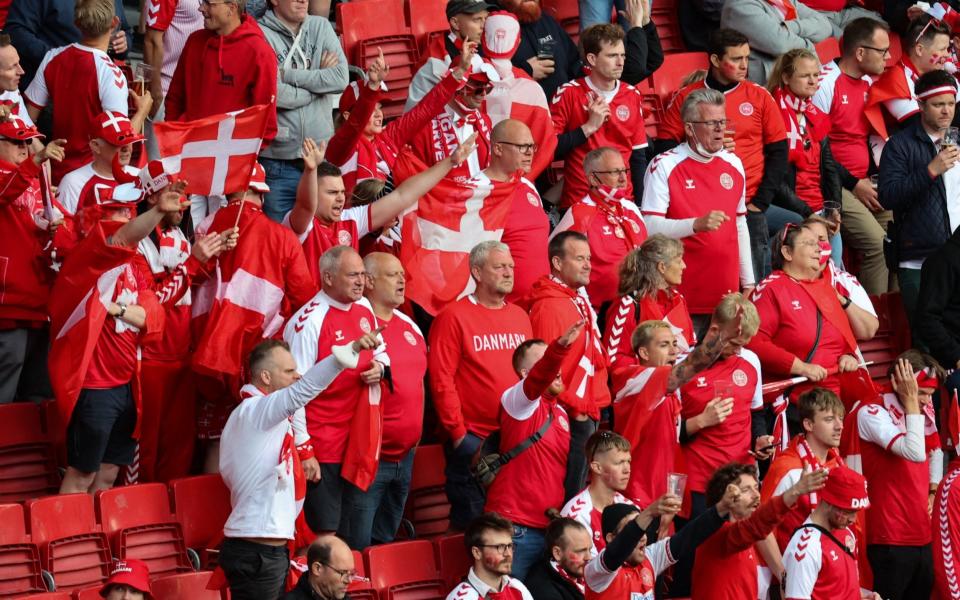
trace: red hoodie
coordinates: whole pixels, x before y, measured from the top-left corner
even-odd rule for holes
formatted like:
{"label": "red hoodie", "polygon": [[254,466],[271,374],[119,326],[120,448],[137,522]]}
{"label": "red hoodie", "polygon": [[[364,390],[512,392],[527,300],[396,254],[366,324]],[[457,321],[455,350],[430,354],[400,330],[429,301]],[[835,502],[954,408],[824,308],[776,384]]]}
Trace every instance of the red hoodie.
{"label": "red hoodie", "polygon": [[276,114],[277,56],[267,42],[260,28],[249,15],[243,15],[239,27],[227,36],[221,36],[204,28],[194,32],[187,40],[170,84],[165,103],[165,119],[169,121],[188,121],[262,104],[271,105],[263,141],[267,143],[275,137],[277,129]]}
{"label": "red hoodie", "polygon": [[[607,380],[607,367],[599,333],[596,327],[596,316],[587,297],[550,275],[545,275],[533,283],[531,292],[521,305],[528,308],[534,337],[546,340],[555,340],[580,319],[587,319],[588,323],[583,332],[572,344],[562,364],[561,374],[566,390],[557,397],[558,401],[565,406],[572,418],[584,413],[598,420],[600,409],[610,404],[611,400]],[[590,365],[589,372],[584,366],[584,357]]]}

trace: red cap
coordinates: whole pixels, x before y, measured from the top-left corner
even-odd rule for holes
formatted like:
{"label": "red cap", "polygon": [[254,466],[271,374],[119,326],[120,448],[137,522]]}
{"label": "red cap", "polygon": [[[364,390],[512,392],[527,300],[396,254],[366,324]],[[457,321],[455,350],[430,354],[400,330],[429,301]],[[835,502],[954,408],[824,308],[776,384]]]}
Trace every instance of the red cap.
{"label": "red cap", "polygon": [[[359,99],[360,89],[360,85],[366,85],[366,83],[362,81],[354,81],[349,83],[341,95],[338,108],[341,113],[350,111]],[[380,86],[380,91],[388,91],[385,82],[381,81]]]}
{"label": "red cap", "polygon": [[99,593],[102,597],[106,597],[111,587],[115,585],[127,585],[145,594],[147,598],[152,599],[152,595],[149,583],[149,570],[145,562],[137,559],[125,559],[115,562],[109,578],[104,584]]}
{"label": "red cap", "polygon": [[124,183],[112,187],[100,186],[94,186],[94,194],[97,205],[103,208],[112,208],[116,209],[125,208],[134,208],[135,210],[136,205],[143,196],[142,192],[134,183]]}
{"label": "red cap", "polygon": [[843,510],[857,510],[869,508],[869,501],[866,481],[864,477],[848,467],[840,466],[830,469],[825,487],[819,492],[821,500]]}
{"label": "red cap", "polygon": [[141,141],[145,138],[133,130],[131,121],[125,116],[120,113],[107,111],[102,113],[96,117],[92,130],[91,136],[95,138],[100,138],[114,146],[124,146],[136,142]]}
{"label": "red cap", "polygon": [[44,137],[34,126],[30,126],[23,120],[15,114],[10,114],[7,120],[0,123],[0,137],[15,140],[27,140],[35,138]]}
{"label": "red cap", "polygon": [[259,162],[255,162],[250,181],[248,185],[249,188],[258,192],[265,193],[270,192],[270,189],[266,182],[266,176],[265,171]]}

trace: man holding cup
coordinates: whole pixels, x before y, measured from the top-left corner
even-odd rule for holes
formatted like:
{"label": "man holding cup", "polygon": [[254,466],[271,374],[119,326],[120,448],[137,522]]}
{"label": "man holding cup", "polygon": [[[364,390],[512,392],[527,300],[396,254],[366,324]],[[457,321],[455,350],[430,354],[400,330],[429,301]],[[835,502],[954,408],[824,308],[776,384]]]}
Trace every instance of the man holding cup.
{"label": "man holding cup", "polygon": [[912,323],[919,292],[920,272],[924,259],[944,244],[960,224],[960,169],[953,168],[960,158],[956,129],[951,127],[955,111],[957,83],[953,76],[940,69],[923,74],[916,82],[915,91],[920,109],[920,117],[889,138],[881,158],[878,194],[881,206],[893,211],[894,218],[887,235],[893,241],[886,251],[893,251],[893,256],[887,256],[888,265],[895,262],[904,306]]}
{"label": "man holding cup", "polygon": [[517,17],[520,24],[520,42],[511,60],[514,66],[524,71],[539,83],[548,99],[551,99],[560,86],[581,75],[582,61],[576,44],[554,17],[542,9],[540,0],[503,0],[502,7]]}

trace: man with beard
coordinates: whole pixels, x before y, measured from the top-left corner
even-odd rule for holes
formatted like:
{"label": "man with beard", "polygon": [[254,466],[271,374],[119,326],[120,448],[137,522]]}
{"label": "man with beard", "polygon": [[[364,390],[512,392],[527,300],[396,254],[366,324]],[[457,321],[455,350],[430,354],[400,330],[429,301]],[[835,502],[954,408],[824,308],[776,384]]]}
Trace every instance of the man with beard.
{"label": "man with beard", "polygon": [[495,513],[485,513],[472,521],[466,529],[464,543],[474,563],[464,580],[447,595],[447,600],[481,600],[491,598],[502,600],[533,600],[532,596],[522,582],[511,577],[514,545],[512,541],[513,529],[512,523]]}
{"label": "man with beard", "polygon": [[[448,0],[446,7],[446,14],[450,27],[450,32],[440,40],[428,47],[426,51],[427,56],[411,82],[404,111],[409,111],[421,101],[424,96],[438,84],[460,54],[464,43],[468,41],[479,44],[483,33],[483,27],[490,10],[496,7],[483,0]],[[475,54],[470,61],[474,69],[478,69],[485,61]]]}
{"label": "man with beard", "polygon": [[559,87],[581,75],[583,65],[576,44],[559,23],[549,14],[543,12],[540,0],[501,0],[501,6],[516,16],[521,26],[521,40],[512,59],[513,65],[527,73],[541,85],[547,98],[552,98]]}
{"label": "man with beard", "polygon": [[803,525],[795,531],[784,553],[785,585],[785,599],[790,600],[824,600],[858,598],[865,600],[882,600],[879,594],[862,590],[860,586],[854,533],[848,527],[856,522],[858,511],[869,507],[866,479],[851,469],[840,466],[831,469],[825,486],[819,494],[821,499]]}
{"label": "man with beard", "polygon": [[[691,600],[730,600],[759,597],[756,551],[754,545],[767,537],[796,504],[800,497],[823,488],[827,478],[826,470],[809,471],[804,473],[797,482],[781,495],[761,504],[756,469],[754,465],[730,463],[715,471],[707,486],[707,505],[714,505],[732,484],[739,488],[739,497],[730,506],[730,520],[697,549],[692,581]],[[693,520],[687,527],[697,522]],[[672,592],[672,597],[680,597]]]}
{"label": "man with beard", "polygon": [[585,591],[584,568],[592,557],[593,546],[589,531],[579,522],[570,518],[562,517],[549,522],[545,534],[546,556],[532,568],[524,582],[535,600],[583,600]]}
{"label": "man with beard", "polygon": [[[840,444],[845,411],[841,400],[832,391],[822,388],[813,388],[800,395],[797,405],[804,433],[793,438],[785,451],[779,452],[763,480],[761,495],[762,502],[782,493],[797,481],[805,470],[832,469],[843,463],[837,449]],[[779,549],[784,551],[794,532],[808,514],[817,507],[819,498],[817,494],[810,494],[800,498],[796,506],[781,522],[774,531]]]}

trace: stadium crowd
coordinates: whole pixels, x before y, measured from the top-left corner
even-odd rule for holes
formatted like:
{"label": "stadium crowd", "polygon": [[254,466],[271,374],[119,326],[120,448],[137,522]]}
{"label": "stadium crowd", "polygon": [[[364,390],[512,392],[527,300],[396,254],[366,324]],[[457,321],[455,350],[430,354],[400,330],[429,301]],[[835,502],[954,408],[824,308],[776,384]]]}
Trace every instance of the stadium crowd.
{"label": "stadium crowd", "polygon": [[[233,599],[342,599],[358,576],[353,552],[411,535],[403,522],[418,444],[442,443],[450,530],[462,532],[470,569],[448,599],[960,599],[953,548],[960,546],[959,443],[960,439],[960,117],[957,113],[960,5],[888,0],[680,0],[672,3],[686,49],[704,51],[704,69],[689,69],[653,123],[646,93],[666,60],[651,0],[579,0],[579,32],[563,27],[538,0],[446,0],[443,31],[429,36],[405,80],[389,38],[361,55],[345,45],[352,23],[332,25],[325,0],[146,0],[142,10],[142,61],[121,2],[106,0],[7,0],[0,44],[0,404],[55,399],[66,456],[60,494],[92,494],[118,486],[219,472],[231,498],[211,589],[228,588]],[[902,300],[912,342],[878,378],[861,351],[881,327],[877,298]],[[101,593],[106,598],[151,598],[148,565],[122,555]],[[410,19],[427,18],[417,0],[410,0]]]}

